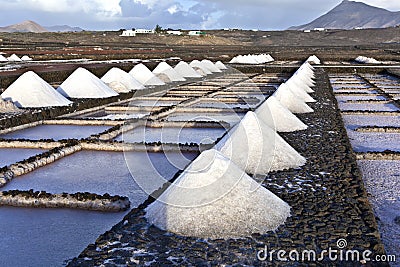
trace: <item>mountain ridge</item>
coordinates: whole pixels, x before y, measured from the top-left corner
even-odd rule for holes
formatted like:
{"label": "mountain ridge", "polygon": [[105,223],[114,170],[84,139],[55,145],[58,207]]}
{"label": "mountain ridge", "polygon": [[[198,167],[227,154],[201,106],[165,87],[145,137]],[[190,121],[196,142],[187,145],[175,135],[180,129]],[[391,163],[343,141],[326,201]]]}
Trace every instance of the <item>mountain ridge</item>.
{"label": "mountain ridge", "polygon": [[312,30],[316,28],[335,29],[345,29],[345,30],[361,28],[386,28],[400,25],[400,12],[394,12],[381,8],[369,5],[362,2],[343,0],[341,3],[328,12],[309,23],[303,25],[290,27],[289,30]]}
{"label": "mountain ridge", "polygon": [[0,32],[10,32],[8,33],[17,32],[31,32],[35,33],[54,32],[79,32],[84,30],[78,27],[72,27],[68,25],[63,25],[47,26],[45,27],[35,22],[30,20],[25,21],[4,27],[0,27]]}

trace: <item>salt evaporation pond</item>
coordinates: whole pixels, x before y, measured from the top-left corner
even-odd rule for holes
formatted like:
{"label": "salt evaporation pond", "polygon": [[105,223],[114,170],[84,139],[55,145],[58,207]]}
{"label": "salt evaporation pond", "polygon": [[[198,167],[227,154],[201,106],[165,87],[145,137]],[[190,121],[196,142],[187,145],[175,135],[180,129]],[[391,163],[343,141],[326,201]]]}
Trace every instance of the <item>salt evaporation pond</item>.
{"label": "salt evaporation pond", "polygon": [[396,151],[400,152],[400,133],[383,133],[367,132],[369,133],[361,132],[357,132],[352,130],[348,130],[348,135],[352,145],[355,152],[366,152],[373,151],[382,152],[386,150]]}
{"label": "salt evaporation pond", "polygon": [[0,167],[8,166],[10,165],[18,162],[36,155],[43,153],[46,150],[36,149],[21,149],[7,148],[4,148],[0,149]]}
{"label": "salt evaporation pond", "polygon": [[[93,243],[97,237],[122,220],[126,213],[107,213],[60,209],[31,209],[0,207],[0,249],[4,252],[0,256],[0,266],[62,266],[64,261],[78,255],[89,243]],[[123,195],[129,197],[133,208],[145,201],[148,196],[136,185],[129,172],[123,153],[83,151],[67,157],[31,173],[17,178],[7,185],[3,190],[17,189],[22,190],[45,190],[52,193],[70,193],[87,191],[100,194],[106,193]],[[161,153],[128,152],[126,157],[130,163],[130,167],[135,166],[134,176],[160,175],[166,179],[170,179],[175,175],[179,168],[183,168],[198,155],[191,153],[169,153],[165,155]],[[155,167],[149,169],[149,163]]]}
{"label": "salt evaporation pond", "polygon": [[222,112],[218,113],[175,113],[173,114],[168,117],[168,121],[206,121],[221,122],[219,121],[226,122],[232,124],[238,123],[245,115],[245,113],[237,113],[237,114],[233,112]]}
{"label": "salt evaporation pond", "polygon": [[360,96],[347,95],[349,96],[341,95],[336,96],[336,97],[339,103],[340,102],[352,101],[363,100],[387,100],[384,96],[374,95],[367,95],[363,96],[359,95]]}
{"label": "salt evaporation pond", "polygon": [[353,110],[370,111],[398,111],[399,109],[393,104],[389,103],[385,104],[379,103],[339,103],[339,108],[343,111]]}
{"label": "salt evaporation pond", "polygon": [[367,186],[367,190],[371,197],[371,201],[374,207],[374,211],[379,218],[378,224],[382,235],[382,239],[388,255],[400,255],[400,226],[395,221],[396,218],[400,217],[400,177],[398,171],[400,168],[400,160],[378,160],[359,160],[358,164],[363,174],[363,178]]}
{"label": "salt evaporation pond", "polygon": [[344,124],[345,124],[347,129],[353,130],[360,127],[365,126],[374,126],[383,127],[387,126],[396,127],[400,127],[400,116],[393,116],[371,115],[341,115],[343,116]]}
{"label": "salt evaporation pond", "polygon": [[32,140],[51,139],[55,140],[72,139],[79,139],[86,138],[94,134],[98,134],[103,132],[111,128],[110,126],[87,126],[65,125],[41,125],[29,128],[3,135],[0,135],[0,138],[9,139],[23,139]]}
{"label": "salt evaporation pond", "polygon": [[149,143],[154,142],[170,143],[177,144],[181,143],[183,144],[187,143],[208,144],[215,142],[219,138],[223,136],[226,130],[223,128],[180,128],[166,127],[160,128],[142,127],[138,127],[131,131],[126,132],[116,138],[116,141],[122,141],[130,143],[140,142],[140,143],[144,141]]}

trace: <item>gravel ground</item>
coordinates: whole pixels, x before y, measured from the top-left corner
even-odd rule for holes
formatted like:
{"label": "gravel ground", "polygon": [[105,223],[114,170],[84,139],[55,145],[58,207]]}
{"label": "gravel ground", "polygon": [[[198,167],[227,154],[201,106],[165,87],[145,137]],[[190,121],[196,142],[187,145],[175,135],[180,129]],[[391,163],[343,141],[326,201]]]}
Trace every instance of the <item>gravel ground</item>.
{"label": "gravel ground", "polygon": [[[311,127],[306,131],[284,134],[283,137],[309,161],[303,168],[272,173],[261,183],[292,206],[292,217],[275,232],[263,235],[255,234],[250,237],[236,240],[202,240],[174,235],[150,226],[144,218],[144,209],[155,200],[150,198],[138,208],[131,211],[123,221],[98,238],[95,244],[89,245],[78,258],[72,260],[68,266],[132,266],[136,265],[149,266],[183,265],[188,266],[214,266],[219,265],[242,266],[263,266],[269,263],[257,260],[257,253],[268,245],[269,251],[283,249],[287,251],[296,250],[300,252],[311,248],[319,253],[324,249],[337,249],[337,240],[344,238],[348,241],[346,249],[370,250],[377,254],[384,254],[383,246],[373,212],[368,200],[360,172],[348,138],[326,72],[318,71],[317,92],[312,96],[320,102],[311,105],[317,112],[298,116]],[[331,262],[326,259],[318,263],[302,262],[282,262],[275,259],[272,266],[362,266],[356,262]]]}

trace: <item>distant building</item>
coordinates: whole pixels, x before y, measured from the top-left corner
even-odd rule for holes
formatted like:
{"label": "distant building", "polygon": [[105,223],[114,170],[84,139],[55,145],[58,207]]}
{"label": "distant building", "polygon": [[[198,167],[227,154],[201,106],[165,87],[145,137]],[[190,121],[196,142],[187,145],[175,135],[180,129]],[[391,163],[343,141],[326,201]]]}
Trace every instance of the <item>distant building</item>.
{"label": "distant building", "polygon": [[318,31],[322,32],[326,30],[325,28],[314,28],[314,31]]}
{"label": "distant building", "polygon": [[125,30],[125,32],[124,30],[120,36],[125,37],[135,37],[136,35],[136,31],[132,30]]}
{"label": "distant building", "polygon": [[142,29],[137,29],[135,30],[136,34],[154,34],[155,32],[154,30]]}
{"label": "distant building", "polygon": [[304,33],[311,33],[311,30],[304,30]]}
{"label": "distant building", "polygon": [[180,36],[183,35],[183,32],[181,31],[170,30],[166,32],[167,34],[172,35],[176,35]]}
{"label": "distant building", "polygon": [[154,30],[142,29],[136,29],[134,30],[127,30],[123,31],[123,33],[119,36],[128,37],[134,37],[138,35],[139,34],[154,34],[155,32]]}
{"label": "distant building", "polygon": [[202,36],[206,35],[206,33],[201,31],[189,31],[188,35],[191,36]]}

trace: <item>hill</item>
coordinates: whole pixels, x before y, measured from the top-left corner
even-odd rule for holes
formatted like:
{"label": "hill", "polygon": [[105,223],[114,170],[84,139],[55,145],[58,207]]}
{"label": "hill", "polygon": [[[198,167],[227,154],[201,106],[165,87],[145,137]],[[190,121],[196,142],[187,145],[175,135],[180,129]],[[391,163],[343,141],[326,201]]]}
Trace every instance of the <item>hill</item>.
{"label": "hill", "polygon": [[31,21],[28,20],[20,23],[4,27],[0,27],[0,32],[30,32],[39,33],[48,32],[48,30],[35,22]]}
{"label": "hill", "polygon": [[49,30],[51,32],[78,32],[85,31],[82,28],[78,27],[72,27],[68,25],[57,25],[55,26],[46,26],[45,28]]}
{"label": "hill", "polygon": [[312,30],[316,28],[335,29],[347,29],[366,28],[385,28],[400,25],[400,12],[393,12],[380,8],[368,5],[364,3],[346,0],[344,1],[327,13],[308,24],[289,28],[289,30]]}

